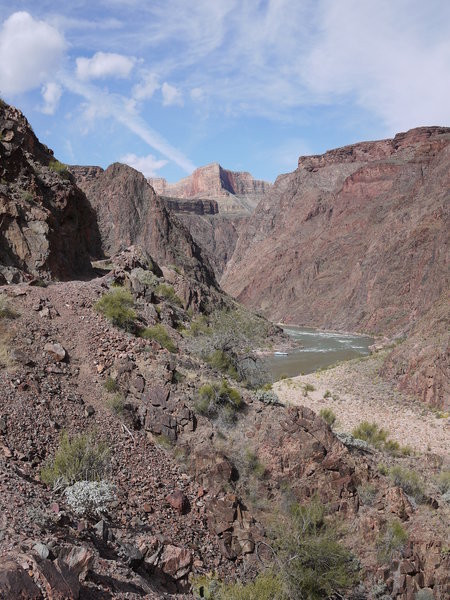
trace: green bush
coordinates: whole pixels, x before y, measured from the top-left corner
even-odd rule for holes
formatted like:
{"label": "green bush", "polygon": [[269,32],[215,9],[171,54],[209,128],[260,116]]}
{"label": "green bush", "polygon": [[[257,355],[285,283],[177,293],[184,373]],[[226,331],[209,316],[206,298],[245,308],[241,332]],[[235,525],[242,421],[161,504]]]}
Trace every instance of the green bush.
{"label": "green bush", "polygon": [[[284,593],[282,578],[278,575],[269,571],[258,575],[253,581],[245,584],[241,583],[221,584],[218,590],[209,597],[213,600],[288,600],[288,596]],[[209,596],[203,596],[205,599]]]}
{"label": "green bush", "polygon": [[237,412],[242,407],[242,398],[238,391],[230,386],[224,378],[219,386],[219,383],[206,384],[200,387],[198,392],[198,396],[194,406],[197,413],[213,419],[220,417],[227,423],[232,423],[236,420]]}
{"label": "green bush", "polygon": [[142,329],[139,333],[139,336],[145,339],[151,340],[155,341],[170,352],[174,353],[177,351],[177,347],[170,337],[164,325],[160,324],[156,324],[156,325]]}
{"label": "green bush", "polygon": [[55,159],[55,160],[50,161],[49,166],[50,169],[65,178],[69,178],[69,173],[67,165]]}
{"label": "green bush", "polygon": [[1,294],[0,295],[0,320],[3,319],[13,319],[17,317],[17,313],[9,306],[9,303],[5,295]]}
{"label": "green bush", "polygon": [[389,469],[389,476],[394,485],[402,488],[405,493],[415,498],[416,502],[423,502],[425,499],[424,483],[416,472],[410,469],[406,469],[397,465]]}
{"label": "green bush", "polygon": [[123,396],[119,393],[115,393],[112,397],[108,399],[106,404],[111,411],[118,415],[122,414],[124,410],[124,400]]}
{"label": "green bush", "polygon": [[116,392],[118,390],[118,386],[116,380],[110,376],[108,376],[104,383],[104,386],[106,390],[110,393]]}
{"label": "green bush", "polygon": [[303,396],[308,396],[308,393],[315,390],[315,386],[309,383],[305,383],[303,387]]}
{"label": "green bush", "polygon": [[265,467],[260,461],[256,453],[250,450],[246,450],[245,455],[247,468],[255,477],[259,479],[263,477],[266,471]]}
{"label": "green bush", "polygon": [[399,552],[403,549],[408,539],[408,535],[400,521],[395,520],[388,524],[384,533],[379,538],[377,543],[378,551],[378,556],[381,561],[390,562],[394,553]]}
{"label": "green bush", "polygon": [[173,287],[165,283],[161,283],[156,287],[155,292],[158,297],[166,299],[170,303],[177,306],[182,307],[183,305],[181,300],[176,294]]}
{"label": "green bush", "polygon": [[445,469],[441,471],[441,472],[437,477],[437,484],[439,489],[442,494],[447,494],[445,493],[450,492],[450,471]]}
{"label": "green bush", "polygon": [[373,484],[366,483],[357,488],[359,497],[363,505],[372,506],[374,502],[377,495],[377,489]]}
{"label": "green bush", "polygon": [[239,376],[232,359],[229,355],[221,350],[217,350],[207,357],[207,362],[213,367],[227,374],[234,379],[238,381]]}
{"label": "green bush", "polygon": [[326,524],[324,518],[324,508],[317,499],[313,499],[309,504],[304,506],[294,505],[289,523],[282,529],[276,542],[278,549],[278,558],[282,563],[281,574],[287,596],[291,600],[318,600],[331,597],[352,587],[358,579],[357,570],[354,559],[350,552],[338,542],[337,531],[331,526]]}
{"label": "green bush", "polygon": [[324,392],[323,397],[325,399],[332,397],[332,393],[328,389]]}
{"label": "green bush", "polygon": [[53,459],[47,462],[42,468],[40,474],[41,480],[45,483],[50,486],[66,487],[73,484],[78,481],[98,481],[104,478],[109,464],[109,450],[106,444],[102,442],[96,443],[93,434],[82,434],[70,439],[67,433],[62,433],[59,447]]}
{"label": "green bush", "polygon": [[103,295],[97,302],[94,307],[96,311],[102,314],[116,326],[127,331],[133,330],[136,313],[134,309],[134,301],[130,292],[122,287],[118,287]]}
{"label": "green bush", "polygon": [[367,421],[363,421],[352,431],[352,435],[356,438],[360,439],[378,448],[382,447],[385,443],[387,439],[388,432],[379,427],[376,423],[370,423]]}
{"label": "green bush", "polygon": [[320,409],[319,416],[324,420],[331,426],[335,423],[336,420],[336,416],[334,412],[329,408]]}

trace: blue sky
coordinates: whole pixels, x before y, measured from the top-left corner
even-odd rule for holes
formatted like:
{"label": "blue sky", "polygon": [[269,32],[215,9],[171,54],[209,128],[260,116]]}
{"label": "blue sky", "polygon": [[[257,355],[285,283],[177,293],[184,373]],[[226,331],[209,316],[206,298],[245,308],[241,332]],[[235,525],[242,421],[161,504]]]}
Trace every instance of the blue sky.
{"label": "blue sky", "polygon": [[149,176],[162,176],[173,182],[205,163],[218,162],[231,170],[249,170],[255,177],[272,180],[279,174],[295,169],[299,155],[317,153],[352,142],[393,136],[396,132],[423,125],[450,125],[450,2],[446,0],[190,0],[120,0],[55,2],[51,0],[0,2],[0,96],[24,111],[40,140],[50,146],[61,161],[74,164],[96,164],[104,167],[117,160],[131,164]]}

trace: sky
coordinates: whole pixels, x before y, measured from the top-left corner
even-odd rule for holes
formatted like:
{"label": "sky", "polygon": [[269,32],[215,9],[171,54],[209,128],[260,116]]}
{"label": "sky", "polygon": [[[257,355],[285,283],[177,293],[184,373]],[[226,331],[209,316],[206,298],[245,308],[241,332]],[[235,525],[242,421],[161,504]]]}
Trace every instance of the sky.
{"label": "sky", "polygon": [[416,126],[450,124],[450,0],[219,0],[73,0],[69,2],[0,0],[0,97],[23,110],[39,139],[53,149],[60,162],[106,166],[116,161],[125,162],[146,174],[176,181],[200,166],[216,161],[229,170],[250,171],[254,177],[273,181],[278,174],[295,170],[300,155],[321,153],[329,149],[359,141],[386,138]]}

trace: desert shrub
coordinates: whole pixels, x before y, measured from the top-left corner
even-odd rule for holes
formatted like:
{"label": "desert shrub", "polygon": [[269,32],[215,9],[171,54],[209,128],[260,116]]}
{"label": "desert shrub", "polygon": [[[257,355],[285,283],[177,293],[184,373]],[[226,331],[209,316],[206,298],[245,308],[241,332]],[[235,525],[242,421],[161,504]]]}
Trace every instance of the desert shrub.
{"label": "desert shrub", "polygon": [[378,552],[379,559],[388,563],[392,558],[393,554],[402,550],[407,542],[408,536],[400,521],[395,520],[387,524],[385,532],[380,536],[377,542]]}
{"label": "desert shrub", "polygon": [[[283,588],[283,583],[281,577],[273,572],[269,571],[258,575],[254,580],[248,583],[242,583],[222,584],[214,595],[208,597],[215,600],[289,600]],[[205,599],[209,596],[203,596]]]}
{"label": "desert shrub", "polygon": [[232,310],[225,309],[216,311],[204,319],[197,319],[193,331],[191,326],[191,332],[192,338],[191,349],[205,360],[210,361],[212,357],[220,363],[218,367],[240,381],[246,381],[252,387],[259,387],[271,378],[261,359],[253,352],[252,348],[264,345],[273,326],[266,320],[240,308]]}
{"label": "desert shrub", "polygon": [[59,447],[53,459],[43,466],[40,473],[41,480],[49,486],[66,487],[80,481],[98,481],[104,478],[108,468],[109,460],[109,450],[106,444],[102,442],[97,443],[93,434],[82,434],[70,439],[67,433],[62,433]]}
{"label": "desert shrub", "polygon": [[332,425],[334,424],[336,420],[336,416],[334,412],[329,408],[325,408],[320,410],[319,414],[322,419],[331,426]]}
{"label": "desert shrub", "polygon": [[414,470],[402,468],[399,464],[389,469],[389,476],[394,485],[401,487],[405,493],[415,498],[416,502],[423,502],[425,498],[424,484],[419,475]]}
{"label": "desert shrub", "polygon": [[124,410],[124,399],[121,393],[115,393],[114,395],[109,398],[108,399],[106,403],[106,404],[111,411],[118,415],[122,414]]}
{"label": "desert shrub", "polygon": [[51,160],[49,164],[49,168],[60,175],[64,178],[68,178],[69,177],[69,173],[68,168],[66,164],[62,163],[58,160]]}
{"label": "desert shrub", "polygon": [[239,381],[239,376],[234,363],[231,356],[221,350],[215,350],[212,354],[206,357],[207,362],[213,367],[227,374],[232,378]]}
{"label": "desert shrub", "polygon": [[247,449],[245,453],[246,466],[249,472],[259,479],[263,477],[265,473],[266,469],[264,465],[260,461],[256,453],[252,451]]}
{"label": "desert shrub", "polygon": [[194,406],[197,413],[208,417],[212,419],[222,417],[225,422],[230,423],[235,422],[237,415],[237,411],[242,407],[242,398],[238,391],[230,386],[224,378],[220,384],[216,383],[206,384],[200,387],[198,392],[198,396]]}
{"label": "desert shrub", "polygon": [[367,506],[372,506],[374,502],[377,495],[377,490],[375,486],[369,483],[366,483],[357,488],[359,497],[362,503]]}
{"label": "desert shrub", "polygon": [[255,395],[257,399],[265,404],[277,404],[279,403],[279,399],[277,395],[274,391],[270,390],[261,389],[256,391]]}
{"label": "desert shrub", "polygon": [[335,594],[340,593],[355,584],[358,578],[355,561],[351,553],[338,542],[337,531],[331,526],[326,524],[324,518],[324,508],[317,499],[313,499],[309,504],[304,506],[294,505],[289,522],[283,529],[275,543],[278,550],[278,559],[281,565],[281,576],[287,596],[290,600],[317,600],[331,597]]}
{"label": "desert shrub", "polygon": [[145,339],[151,340],[155,341],[170,352],[174,353],[177,351],[177,347],[170,337],[166,329],[163,325],[159,323],[153,326],[144,328],[139,332],[139,336]]}
{"label": "desert shrub", "polygon": [[315,386],[309,383],[305,383],[303,387],[303,396],[308,396],[308,393],[315,390]]}
{"label": "desert shrub", "polygon": [[3,319],[12,319],[17,317],[17,313],[10,307],[8,300],[5,295],[1,294],[0,295],[0,320]]}
{"label": "desert shrub", "polygon": [[332,397],[332,395],[330,391],[330,390],[327,389],[324,393],[323,396],[324,400],[325,399]]}
{"label": "desert shrub", "polygon": [[170,303],[177,306],[182,307],[182,303],[181,299],[177,296],[173,287],[165,283],[161,283],[156,287],[155,292],[158,297],[166,299]]}
{"label": "desert shrub", "polygon": [[362,421],[352,432],[352,434],[355,438],[360,439],[378,448],[382,447],[387,440],[388,432],[379,427],[376,423],[370,423],[367,421]]}
{"label": "desert shrub", "polygon": [[172,440],[166,435],[164,434],[160,434],[158,435],[154,435],[153,437],[156,444],[161,447],[167,450],[169,450],[173,448],[173,444]]}
{"label": "desert shrub", "polygon": [[106,512],[109,504],[117,499],[113,486],[105,480],[100,481],[79,481],[66,488],[64,492],[65,497],[68,504],[76,514],[81,516],[90,515],[101,515]]}
{"label": "desert shrub", "polygon": [[136,313],[134,309],[134,301],[130,292],[122,287],[117,287],[102,296],[97,302],[94,307],[96,311],[102,314],[116,326],[127,331],[133,330]]}
{"label": "desert shrub", "polygon": [[110,376],[108,376],[104,383],[104,388],[110,393],[116,392],[118,390],[118,386],[116,380]]}
{"label": "desert shrub", "polygon": [[440,491],[443,494],[450,492],[450,471],[448,470],[442,470],[440,474],[437,477],[437,484]]}
{"label": "desert shrub", "polygon": [[385,476],[388,475],[389,471],[388,467],[385,464],[381,463],[378,466],[378,471],[381,475]]}
{"label": "desert shrub", "polygon": [[425,588],[417,591],[414,596],[415,600],[434,600],[434,596],[433,591],[429,588]]}

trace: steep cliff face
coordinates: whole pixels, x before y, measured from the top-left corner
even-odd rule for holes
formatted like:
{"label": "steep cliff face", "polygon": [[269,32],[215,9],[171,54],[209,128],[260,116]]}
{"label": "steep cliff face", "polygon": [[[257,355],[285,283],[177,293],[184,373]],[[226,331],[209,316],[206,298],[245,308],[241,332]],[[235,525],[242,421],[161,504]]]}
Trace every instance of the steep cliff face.
{"label": "steep cliff face", "polygon": [[52,152],[38,141],[26,119],[20,111],[0,102],[0,280],[11,282],[33,277],[68,279],[86,275],[90,270],[89,254],[94,255],[100,251],[98,232],[88,202],[63,166],[54,159]]}
{"label": "steep cliff face", "polygon": [[[273,320],[337,329],[358,330],[391,336],[398,334],[415,334],[415,354],[428,347],[422,359],[413,358],[413,342],[399,347],[387,372],[402,382],[402,386],[431,402],[440,403],[448,377],[446,351],[430,332],[427,345],[419,334],[433,325],[426,314],[448,288],[448,248],[450,184],[450,128],[431,127],[415,129],[398,135],[393,139],[353,145],[328,152],[322,156],[300,157],[297,171],[278,178],[271,193],[260,203],[254,215],[244,227],[221,283],[225,290],[248,306],[260,309]],[[439,364],[431,375],[430,366],[440,355]],[[415,325],[423,317],[420,327]]]}
{"label": "steep cliff face", "polygon": [[194,198],[213,198],[218,200],[219,212],[238,212],[251,213],[261,199],[272,187],[270,183],[254,179],[249,172],[235,172],[224,169],[217,163],[213,163],[197,169],[189,176],[175,183],[168,183],[164,178],[150,178],[149,182],[158,194],[168,196],[187,199]]}
{"label": "steep cliff face", "polygon": [[446,277],[450,175],[450,128],[421,128],[397,136],[392,140],[359,144],[328,152],[322,156],[300,157],[297,171],[277,178],[273,191],[262,201],[244,228],[222,281],[224,288],[247,305],[261,309],[272,319],[324,327],[391,333],[405,330],[440,296],[447,284]]}
{"label": "steep cliff face", "polygon": [[215,278],[208,261],[185,227],[174,215],[169,213],[162,199],[156,194],[143,175],[131,167],[115,162],[105,170],[95,167],[70,166],[70,170],[78,184],[85,193],[97,216],[104,252],[108,255],[112,255],[131,245],[139,245],[163,265],[174,264],[182,268],[200,282],[216,288]]}

